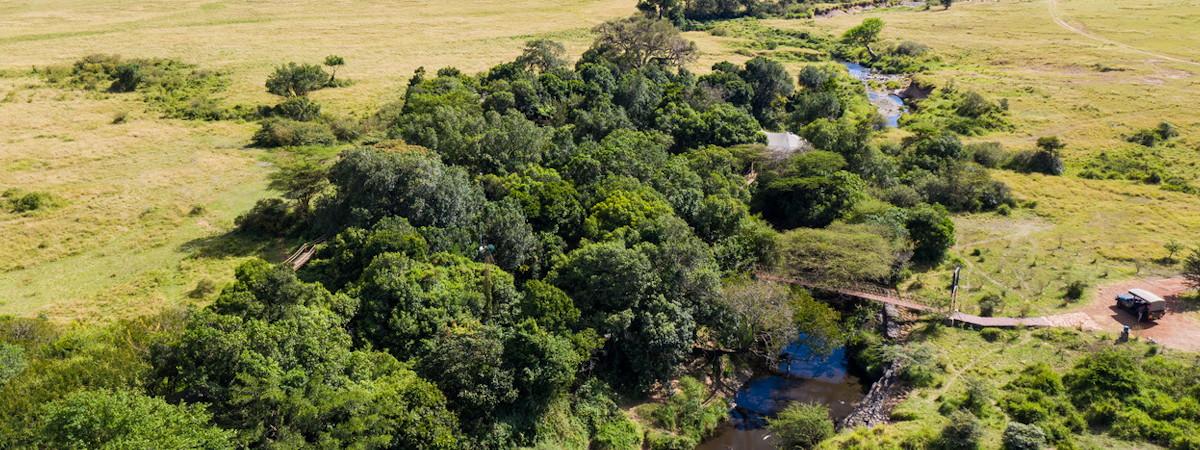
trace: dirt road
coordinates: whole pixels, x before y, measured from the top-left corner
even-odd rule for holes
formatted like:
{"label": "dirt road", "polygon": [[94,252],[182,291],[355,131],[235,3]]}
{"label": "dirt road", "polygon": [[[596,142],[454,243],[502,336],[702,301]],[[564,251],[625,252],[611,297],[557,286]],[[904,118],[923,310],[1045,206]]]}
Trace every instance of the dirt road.
{"label": "dirt road", "polygon": [[1101,43],[1118,47],[1128,51],[1168,61],[1200,67],[1200,62],[1193,61],[1188,59],[1167,55],[1146,50],[1139,48],[1097,35],[1088,31],[1081,26],[1076,26],[1072,25],[1063,18],[1058,11],[1057,4],[1057,0],[1048,0],[1049,13],[1053,21],[1061,27],[1067,30],[1084,37]]}
{"label": "dirt road", "polygon": [[[1115,332],[1119,333],[1126,324],[1132,328],[1131,336],[1142,339],[1151,339],[1167,347],[1189,351],[1200,351],[1200,303],[1184,302],[1178,296],[1189,289],[1182,278],[1167,278],[1165,279],[1153,279],[1131,280],[1102,286],[1091,301],[1082,311],[1087,314],[1105,331]],[[1136,323],[1136,318],[1115,306],[1114,297],[1133,288],[1142,288],[1157,294],[1167,300],[1168,311],[1166,316],[1154,322]]]}

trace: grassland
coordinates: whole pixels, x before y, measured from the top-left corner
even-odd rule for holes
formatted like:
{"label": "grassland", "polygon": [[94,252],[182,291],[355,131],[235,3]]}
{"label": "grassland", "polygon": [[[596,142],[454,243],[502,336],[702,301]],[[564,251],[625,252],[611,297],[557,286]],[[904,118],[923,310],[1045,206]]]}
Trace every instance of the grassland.
{"label": "grassland", "polygon": [[161,119],[134,95],[91,94],[50,87],[30,73],[30,68],[69,63],[90,53],[114,53],[129,57],[169,57],[227,73],[231,80],[225,103],[254,105],[273,102],[261,84],[274,65],[291,60],[316,62],[328,54],[342,55],[348,62],[338,76],[356,81],[349,87],[321,92],[315,97],[335,113],[362,115],[399,95],[404,82],[417,67],[437,68],[452,65],[473,73],[517,55],[526,39],[545,36],[563,40],[575,52],[587,44],[589,28],[604,20],[633,12],[633,0],[405,2],[355,0],[339,2],[259,2],[153,1],[134,4],[118,1],[56,0],[0,3],[0,117],[0,191],[11,188],[49,193],[63,200],[62,207],[22,214],[0,212],[0,314],[43,315],[55,321],[98,321],[155,311],[165,305],[201,301],[188,296],[198,285],[225,283],[237,262],[251,254],[279,255],[290,243],[252,245],[227,235],[236,216],[266,194],[269,153],[246,148],[255,125],[235,122],[190,122]]}
{"label": "grassland", "polygon": [[[914,345],[932,349],[944,371],[939,372],[940,382],[932,387],[913,390],[892,412],[893,423],[868,430],[858,430],[842,434],[822,444],[822,449],[854,448],[855,439],[862,439],[860,433],[888,437],[898,441],[897,436],[940,430],[948,421],[939,412],[942,403],[965,397],[967,379],[980,380],[994,392],[1002,393],[1001,388],[1017,377],[1025,367],[1043,362],[1060,373],[1067,371],[1083,356],[1114,345],[1108,337],[1054,329],[1006,331],[996,341],[987,341],[979,332],[936,326],[919,329],[913,334]],[[980,448],[1001,448],[1001,433],[1009,420],[995,403],[983,408],[982,421],[986,427]],[[1079,448],[1122,448],[1155,449],[1160,447],[1142,442],[1134,443],[1117,440],[1107,435],[1086,433],[1076,437]],[[1149,349],[1145,344],[1130,343],[1140,349]]]}
{"label": "grassland", "polygon": [[[957,216],[958,240],[953,259],[965,265],[966,310],[974,309],[973,303],[985,290],[1008,296],[1007,314],[1054,312],[1074,306],[1062,300],[1063,287],[1076,279],[1093,286],[1117,279],[1174,273],[1176,268],[1160,264],[1167,253],[1162,244],[1174,239],[1191,247],[1200,228],[1200,196],[1172,192],[1135,180],[1079,178],[1086,169],[1100,167],[1112,174],[1126,173],[1129,164],[1148,167],[1195,185],[1200,181],[1200,120],[1193,113],[1200,91],[1200,66],[1147,55],[1151,52],[1182,60],[1200,60],[1200,47],[1184,29],[1200,21],[1200,3],[1151,0],[1115,3],[1096,0],[1058,0],[1057,16],[1084,36],[1054,21],[1048,1],[957,2],[950,10],[901,8],[882,9],[811,20],[760,20],[761,26],[835,36],[870,16],[885,20],[884,39],[891,42],[914,41],[929,45],[943,61],[936,69],[919,77],[940,86],[950,84],[1008,100],[1015,128],[970,140],[999,142],[1012,151],[1028,149],[1039,136],[1060,136],[1068,145],[1064,152],[1068,176],[1049,177],[1000,171],[996,173],[1027,206],[1009,216],[986,214]],[[705,60],[738,59],[780,51],[753,51],[743,38],[695,34]],[[1149,149],[1125,141],[1125,136],[1165,120],[1180,128],[1181,138]],[[912,287],[926,296],[945,297],[949,269],[919,276]],[[1103,155],[1126,161],[1122,164],[1104,163]]]}

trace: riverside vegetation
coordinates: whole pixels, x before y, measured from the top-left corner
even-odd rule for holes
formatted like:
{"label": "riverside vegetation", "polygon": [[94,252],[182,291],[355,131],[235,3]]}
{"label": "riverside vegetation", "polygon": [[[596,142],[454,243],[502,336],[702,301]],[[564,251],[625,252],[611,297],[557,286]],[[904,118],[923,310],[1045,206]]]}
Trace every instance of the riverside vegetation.
{"label": "riverside vegetation", "polygon": [[[1049,134],[1020,154],[963,138],[1011,131],[1016,125],[1007,102],[949,84],[937,88],[895,131],[887,130],[860,81],[849,76],[833,58],[854,60],[886,72],[913,74],[939,63],[936,54],[919,44],[885,42],[883,21],[868,19],[837,35],[778,33],[746,21],[711,22],[741,16],[798,14],[788,3],[714,1],[710,10],[701,3],[640,2],[641,15],[597,25],[593,42],[574,62],[561,42],[533,38],[515,59],[474,74],[451,67],[414,70],[401,97],[358,117],[327,110],[315,93],[354,88],[355,79],[332,72],[356,61],[339,57],[278,65],[265,81],[273,105],[237,106],[223,100],[228,75],[171,59],[88,56],[71,65],[38,69],[38,75],[54,85],[86,92],[129,92],[164,116],[197,121],[240,121],[257,130],[246,141],[272,151],[269,188],[279,194],[248,206],[223,244],[263,249],[275,243],[318,242],[313,259],[297,271],[253,256],[239,266],[231,282],[192,290],[205,305],[72,329],[42,319],[11,317],[0,320],[0,446],[43,448],[141,447],[582,448],[693,448],[720,424],[728,407],[706,384],[746,367],[770,367],[785,345],[801,337],[818,349],[849,346],[853,365],[871,380],[896,360],[914,394],[895,410],[892,425],[835,433],[822,405],[795,405],[770,422],[786,446],[861,448],[1032,448],[1139,442],[1194,449],[1200,415],[1196,369],[1186,358],[1142,346],[1113,349],[1089,335],[1048,330],[974,333],[927,324],[904,343],[888,342],[873,331],[876,310],[833,308],[810,293],[755,280],[757,270],[836,282],[906,283],[940,271],[954,255],[956,215],[1013,214],[1027,208],[996,168],[1056,178],[1064,173],[1063,141]],[[737,63],[716,61],[703,76],[690,72],[699,50],[676,26],[771,35],[809,52],[759,55]],[[762,129],[795,131],[817,150],[781,155],[762,148]],[[11,193],[12,214],[34,214],[63,205],[53,194]],[[1159,130],[1129,139],[1153,146],[1166,136]],[[999,364],[977,365],[978,348],[994,353]],[[659,399],[631,414],[624,405]]]}

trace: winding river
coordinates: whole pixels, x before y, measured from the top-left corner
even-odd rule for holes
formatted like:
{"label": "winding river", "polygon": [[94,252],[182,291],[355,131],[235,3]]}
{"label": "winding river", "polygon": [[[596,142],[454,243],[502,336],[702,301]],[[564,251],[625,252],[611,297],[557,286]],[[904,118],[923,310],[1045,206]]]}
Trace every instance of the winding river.
{"label": "winding river", "polygon": [[895,128],[899,126],[899,117],[907,110],[907,106],[902,98],[894,92],[873,86],[871,80],[884,82],[895,77],[887,75],[876,74],[873,70],[860,64],[846,61],[839,61],[849,72],[851,76],[862,81],[866,87],[869,101],[878,108],[880,113],[884,118],[887,127]]}

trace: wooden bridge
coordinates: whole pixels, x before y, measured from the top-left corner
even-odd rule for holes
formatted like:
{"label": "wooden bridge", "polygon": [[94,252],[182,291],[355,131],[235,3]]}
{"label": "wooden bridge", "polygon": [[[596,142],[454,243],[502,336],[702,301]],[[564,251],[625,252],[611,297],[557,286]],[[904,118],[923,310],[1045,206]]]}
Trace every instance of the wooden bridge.
{"label": "wooden bridge", "polygon": [[[921,313],[947,313],[943,309],[926,304],[911,296],[897,290],[867,283],[850,283],[836,284],[784,277],[758,272],[757,277],[764,280],[801,286],[845,296],[893,306]],[[998,317],[985,317],[957,312],[946,314],[946,319],[979,328],[1055,327],[1100,330],[1099,325],[1086,314],[1079,312],[1048,316],[1024,318]]]}

